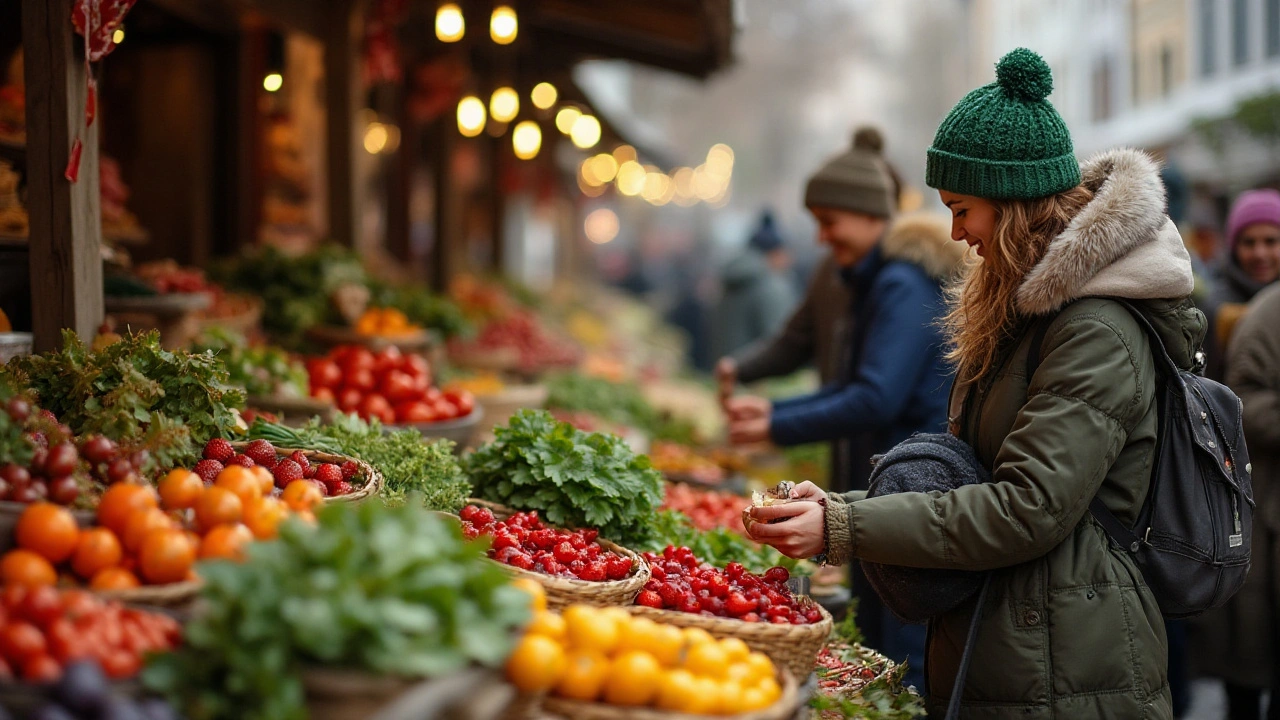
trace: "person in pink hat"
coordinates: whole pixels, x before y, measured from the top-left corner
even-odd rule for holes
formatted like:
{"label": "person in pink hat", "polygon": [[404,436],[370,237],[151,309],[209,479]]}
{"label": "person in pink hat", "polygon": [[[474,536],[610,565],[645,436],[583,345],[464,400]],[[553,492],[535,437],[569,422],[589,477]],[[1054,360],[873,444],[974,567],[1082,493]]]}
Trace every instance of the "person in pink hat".
{"label": "person in pink hat", "polygon": [[1234,202],[1228,216],[1226,234],[1228,254],[1218,269],[1216,280],[1206,310],[1211,326],[1207,375],[1221,381],[1226,376],[1225,355],[1231,333],[1244,308],[1260,290],[1280,278],[1280,191],[1268,188],[1243,192]]}

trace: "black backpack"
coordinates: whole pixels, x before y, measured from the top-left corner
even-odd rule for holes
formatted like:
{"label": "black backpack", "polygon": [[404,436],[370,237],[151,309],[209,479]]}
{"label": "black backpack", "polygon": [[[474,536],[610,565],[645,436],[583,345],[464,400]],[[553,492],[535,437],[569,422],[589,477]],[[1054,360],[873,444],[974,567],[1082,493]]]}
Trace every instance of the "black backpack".
{"label": "black backpack", "polygon": [[[1191,617],[1223,604],[1242,586],[1250,566],[1251,527],[1254,505],[1249,458],[1243,433],[1242,404],[1238,396],[1222,384],[1179,368],[1168,354],[1160,337],[1146,316],[1127,300],[1115,299],[1139,321],[1149,337],[1159,380],[1157,391],[1159,430],[1151,483],[1134,528],[1127,527],[1095,496],[1090,505],[1090,512],[1116,545],[1132,555],[1166,618]],[[1040,321],[1027,360],[1028,383],[1039,364],[1043,341],[1051,320]]]}

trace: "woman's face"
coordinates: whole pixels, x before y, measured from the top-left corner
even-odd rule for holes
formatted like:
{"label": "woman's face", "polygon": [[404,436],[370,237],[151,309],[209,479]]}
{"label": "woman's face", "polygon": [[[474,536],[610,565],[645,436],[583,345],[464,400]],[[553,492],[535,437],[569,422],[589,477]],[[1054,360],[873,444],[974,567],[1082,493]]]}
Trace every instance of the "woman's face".
{"label": "woman's face", "polygon": [[1255,281],[1261,284],[1268,284],[1280,278],[1280,226],[1268,223],[1255,223],[1245,227],[1238,235],[1235,247],[1235,256],[1240,267]]}
{"label": "woman's face", "polygon": [[953,218],[951,236],[952,240],[965,242],[976,251],[979,256],[984,256],[984,247],[993,239],[996,223],[996,208],[990,201],[973,196],[956,194],[941,189],[939,193],[942,201],[951,212]]}

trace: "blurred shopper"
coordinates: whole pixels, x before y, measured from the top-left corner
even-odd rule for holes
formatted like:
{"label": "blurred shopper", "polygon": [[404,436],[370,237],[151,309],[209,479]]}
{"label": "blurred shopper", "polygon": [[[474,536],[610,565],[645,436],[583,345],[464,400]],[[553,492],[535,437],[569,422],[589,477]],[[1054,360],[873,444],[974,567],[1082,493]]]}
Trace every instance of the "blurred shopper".
{"label": "blurred shopper", "polygon": [[1252,478],[1256,504],[1253,542],[1256,549],[1246,583],[1225,606],[1196,619],[1193,654],[1205,672],[1226,682],[1229,720],[1258,720],[1262,718],[1261,701],[1262,692],[1270,689],[1270,708],[1265,717],[1269,720],[1280,720],[1280,283],[1275,283],[1258,293],[1235,328],[1227,357],[1227,383],[1243,400],[1246,439],[1252,466]]}
{"label": "blurred shopper", "polygon": [[1226,351],[1235,325],[1243,313],[1245,307],[1260,290],[1280,278],[1280,192],[1272,189],[1260,189],[1243,192],[1233,204],[1228,216],[1226,238],[1229,252],[1218,268],[1216,280],[1207,307],[1211,330],[1207,375],[1221,381],[1226,375]]}
{"label": "blurred shopper", "polygon": [[[1123,521],[1133,524],[1150,483],[1158,429],[1157,379],[1150,341],[1137,318],[1112,297],[1126,298],[1140,306],[1176,362],[1190,368],[1206,322],[1188,299],[1193,286],[1189,256],[1173,223],[1164,214],[1165,197],[1156,162],[1137,150],[1111,150],[1078,165],[1068,128],[1047,98],[1052,89],[1052,73],[1042,57],[1020,48],[1000,59],[995,82],[967,94],[943,121],[928,152],[926,177],[953,214],[952,237],[974,248],[983,262],[952,295],[946,326],[958,380],[952,395],[951,430],[972,447],[992,478],[943,493],[904,492],[865,500],[863,494],[827,495],[807,484],[796,495],[814,501],[755,508],[757,522],[752,535],[797,558],[823,554],[829,562],[865,561],[903,567],[993,571],[985,604],[971,599],[931,620],[926,665],[930,717],[943,718],[968,644],[972,655],[959,697],[961,718],[1171,718],[1164,625],[1160,610],[1131,556],[1114,549],[1087,509],[1096,495]],[[1040,359],[1030,379],[1026,375],[1033,344],[1041,327]],[[975,611],[978,618],[975,643],[967,643]]]}
{"label": "blurred shopper", "polygon": [[[748,444],[770,440],[784,446],[836,440],[843,446],[841,456],[853,459],[841,467],[846,472],[864,474],[873,453],[882,452],[916,432],[936,432],[944,430],[950,371],[945,361],[939,320],[945,307],[942,285],[962,268],[963,248],[949,241],[946,218],[926,215],[903,216],[893,223],[893,183],[878,152],[880,143],[870,146],[864,142],[831,161],[809,180],[804,202],[817,221],[820,242],[830,247],[832,257],[850,290],[849,323],[853,330],[839,350],[841,360],[837,381],[815,393],[774,403],[754,395],[727,399],[731,441]],[[869,643],[897,661],[909,660],[912,672],[907,681],[921,687],[925,628],[901,623],[882,604],[860,573],[853,573],[853,591],[859,602],[858,618]],[[838,484],[848,488],[851,477]]]}
{"label": "blurred shopper", "polygon": [[759,223],[743,252],[727,264],[722,273],[723,294],[716,311],[715,346],[719,356],[731,353],[775,332],[782,327],[797,301],[790,277],[791,257],[782,238],[778,232],[771,212],[765,211],[761,216]]}

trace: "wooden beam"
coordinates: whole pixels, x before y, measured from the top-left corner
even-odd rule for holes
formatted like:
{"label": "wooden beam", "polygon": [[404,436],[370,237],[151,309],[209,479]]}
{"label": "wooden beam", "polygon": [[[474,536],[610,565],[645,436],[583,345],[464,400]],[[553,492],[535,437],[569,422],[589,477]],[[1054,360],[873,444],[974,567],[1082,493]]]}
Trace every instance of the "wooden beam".
{"label": "wooden beam", "polygon": [[330,238],[345,246],[356,247],[359,237],[359,189],[356,183],[356,153],[360,151],[361,134],[355,128],[357,113],[362,105],[360,48],[362,37],[363,0],[332,0],[325,44],[325,71],[327,122],[327,177]]}
{"label": "wooden beam", "polygon": [[[71,19],[72,3],[46,0],[22,0],[22,28],[24,41],[26,97],[28,210],[30,217],[30,269],[33,298],[34,350],[40,352],[60,347],[62,328],[73,328],[84,340],[91,340],[103,318],[103,292],[99,196],[98,125],[83,129],[87,81],[80,37],[73,33]],[[78,130],[83,143],[78,182],[72,185],[63,175]]]}

